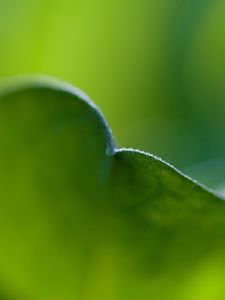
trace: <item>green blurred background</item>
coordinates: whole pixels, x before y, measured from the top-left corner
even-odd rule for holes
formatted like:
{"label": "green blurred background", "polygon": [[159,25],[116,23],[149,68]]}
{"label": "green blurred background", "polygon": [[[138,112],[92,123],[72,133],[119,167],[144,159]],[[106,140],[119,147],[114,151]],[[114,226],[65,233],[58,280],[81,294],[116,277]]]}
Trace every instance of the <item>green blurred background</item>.
{"label": "green blurred background", "polygon": [[103,112],[112,130],[119,147],[130,147],[142,149],[161,157],[194,177],[211,186],[219,186],[225,179],[225,140],[224,136],[225,118],[225,1],[217,0],[112,0],[85,0],[81,1],[71,0],[0,0],[0,78],[20,74],[41,73],[51,75],[70,82],[82,89],[93,99]]}

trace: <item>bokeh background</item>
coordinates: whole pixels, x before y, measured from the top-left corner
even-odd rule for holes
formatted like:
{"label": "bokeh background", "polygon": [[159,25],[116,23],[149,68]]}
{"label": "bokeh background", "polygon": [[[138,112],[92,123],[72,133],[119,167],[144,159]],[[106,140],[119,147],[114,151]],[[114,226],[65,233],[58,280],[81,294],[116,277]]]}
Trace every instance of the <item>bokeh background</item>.
{"label": "bokeh background", "polygon": [[117,143],[121,147],[131,147],[148,151],[166,160],[195,178],[210,186],[219,188],[224,181],[225,175],[225,6],[225,0],[105,0],[0,0],[0,78],[21,74],[39,73],[54,76],[72,83],[85,91],[102,110],[112,130]]}

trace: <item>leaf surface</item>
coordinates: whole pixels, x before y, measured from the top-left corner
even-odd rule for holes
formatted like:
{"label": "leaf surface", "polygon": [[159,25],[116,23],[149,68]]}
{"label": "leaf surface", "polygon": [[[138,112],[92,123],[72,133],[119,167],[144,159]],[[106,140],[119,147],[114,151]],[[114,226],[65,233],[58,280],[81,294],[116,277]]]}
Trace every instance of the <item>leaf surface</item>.
{"label": "leaf surface", "polygon": [[102,300],[186,299],[200,299],[209,291],[209,286],[202,287],[205,281],[212,281],[212,295],[225,296],[223,289],[222,280],[225,275],[224,268],[224,252],[225,204],[222,197],[183,175],[174,168],[154,156],[136,150],[116,149],[109,129],[100,112],[86,96],[67,84],[44,78],[33,78],[19,82],[6,84],[1,88],[0,105],[0,177],[1,181],[0,198],[0,284],[4,300],[9,299],[41,300],[54,299]]}

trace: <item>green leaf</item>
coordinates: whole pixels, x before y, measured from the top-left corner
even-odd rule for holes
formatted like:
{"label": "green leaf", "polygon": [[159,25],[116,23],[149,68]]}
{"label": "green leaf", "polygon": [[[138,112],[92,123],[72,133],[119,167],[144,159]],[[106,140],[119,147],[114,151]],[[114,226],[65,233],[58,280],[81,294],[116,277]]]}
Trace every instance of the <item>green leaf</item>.
{"label": "green leaf", "polygon": [[[133,150],[117,150],[114,145],[110,131],[99,110],[79,91],[64,83],[43,78],[33,78],[14,83],[8,83],[1,87],[0,108],[0,177],[1,181],[0,200],[0,289],[3,295],[1,299],[47,300],[48,299],[108,300],[183,299],[203,299],[207,293],[209,300],[225,296],[223,289],[225,241],[224,237],[225,219],[225,207],[221,197],[183,175],[166,163],[149,154]],[[204,283],[211,282],[210,286]]]}
{"label": "green leaf", "polygon": [[112,156],[105,154],[112,152],[112,142],[109,138],[110,134],[101,115],[94,105],[80,92],[60,82],[37,78],[3,85],[0,102],[0,176],[1,184],[0,235],[1,239],[0,260],[0,275],[3,282],[3,288],[16,299],[80,299],[86,290],[85,283],[87,279],[93,244],[89,241],[93,234],[93,225],[102,200],[101,196]]}
{"label": "green leaf", "polygon": [[176,299],[206,299],[215,299],[215,295],[219,295],[217,299],[222,299],[225,295],[224,287],[225,271],[225,240],[224,236],[225,220],[225,204],[222,197],[211,191],[177,171],[174,167],[151,155],[140,151],[121,149],[114,156],[114,162],[111,177],[111,185],[114,192],[113,207],[117,214],[115,225],[119,239],[119,253],[123,253],[120,262],[120,282],[124,289],[123,299]]}

